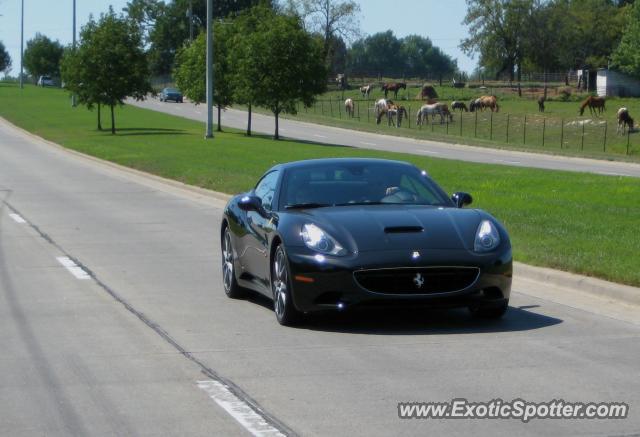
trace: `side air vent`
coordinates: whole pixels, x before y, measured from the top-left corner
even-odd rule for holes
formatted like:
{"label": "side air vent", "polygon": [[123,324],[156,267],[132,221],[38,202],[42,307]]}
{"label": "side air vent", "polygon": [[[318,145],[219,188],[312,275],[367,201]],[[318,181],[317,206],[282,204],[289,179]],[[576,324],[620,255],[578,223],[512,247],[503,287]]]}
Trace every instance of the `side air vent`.
{"label": "side air vent", "polygon": [[419,233],[424,231],[423,227],[419,226],[395,226],[391,227],[385,227],[384,231],[387,233],[391,234],[398,233]]}

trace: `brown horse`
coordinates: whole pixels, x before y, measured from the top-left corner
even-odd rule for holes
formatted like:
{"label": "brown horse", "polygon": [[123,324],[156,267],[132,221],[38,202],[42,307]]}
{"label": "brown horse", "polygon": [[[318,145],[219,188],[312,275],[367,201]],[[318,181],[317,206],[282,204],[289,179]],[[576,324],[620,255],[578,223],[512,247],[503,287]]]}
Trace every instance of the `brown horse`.
{"label": "brown horse", "polygon": [[388,96],[388,92],[390,91],[394,93],[394,98],[398,99],[397,98],[398,91],[401,89],[405,89],[406,91],[407,86],[405,82],[401,82],[397,83],[386,83],[382,85],[381,89],[384,93],[386,99]]}
{"label": "brown horse", "polygon": [[497,97],[495,96],[481,96],[479,99],[480,108],[483,110],[487,108],[491,109],[492,112],[498,112],[499,110],[499,106],[497,102]]}
{"label": "brown horse", "polygon": [[589,96],[581,104],[579,112],[581,116],[584,114],[584,111],[587,106],[589,107],[591,115],[597,115],[605,111],[605,97],[601,97]]}

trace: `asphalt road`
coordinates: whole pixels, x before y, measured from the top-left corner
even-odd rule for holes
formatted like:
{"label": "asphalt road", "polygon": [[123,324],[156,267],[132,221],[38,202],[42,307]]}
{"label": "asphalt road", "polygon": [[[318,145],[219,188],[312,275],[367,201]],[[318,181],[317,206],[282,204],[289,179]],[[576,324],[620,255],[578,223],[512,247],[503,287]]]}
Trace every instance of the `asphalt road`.
{"label": "asphalt road", "polygon": [[[278,326],[268,301],[257,297],[236,301],[225,298],[221,283],[218,229],[222,204],[218,201],[90,162],[34,140],[0,122],[0,435],[245,435],[251,428],[255,435],[276,435],[275,430],[303,435],[368,436],[409,435],[627,435],[640,433],[640,347],[640,325],[541,299],[515,290],[506,318],[495,322],[473,320],[465,311],[433,312],[379,312],[314,319],[298,329]],[[526,424],[516,420],[399,420],[397,402],[446,401],[456,398],[483,401],[520,398],[531,401],[626,401],[630,406],[629,418],[614,420],[533,420]],[[242,408],[252,402],[264,413],[256,418]],[[217,381],[224,381],[229,388],[226,394]]]}
{"label": "asphalt road", "polygon": [[[376,150],[391,151],[430,156],[440,158],[493,164],[591,173],[640,177],[640,164],[570,157],[503,150],[422,140],[355,131],[284,119],[280,119],[280,132],[283,137],[319,143],[331,144]],[[130,104],[196,120],[206,121],[206,109],[204,105],[183,104],[164,102],[152,98],[141,102],[128,101]],[[222,114],[222,125],[246,130],[247,112],[229,109]],[[272,135],[274,131],[274,117],[253,113],[252,128],[255,132],[265,133]]]}

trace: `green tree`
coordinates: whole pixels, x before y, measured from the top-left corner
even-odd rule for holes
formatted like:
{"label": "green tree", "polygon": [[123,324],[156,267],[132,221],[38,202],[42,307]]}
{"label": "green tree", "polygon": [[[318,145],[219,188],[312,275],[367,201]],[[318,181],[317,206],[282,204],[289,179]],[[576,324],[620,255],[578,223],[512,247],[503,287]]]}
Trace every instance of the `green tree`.
{"label": "green tree", "polygon": [[[124,9],[125,13],[143,29],[145,42],[148,48],[148,54],[152,73],[162,75],[170,74],[174,66],[175,57],[177,53],[189,39],[190,35],[189,17],[188,12],[191,4],[194,38],[206,27],[206,0],[174,0],[167,2],[160,0],[130,0]],[[270,7],[273,3],[269,0],[215,0],[214,5],[213,18],[218,19],[227,17],[260,3],[264,3]]]}
{"label": "green tree", "polygon": [[269,9],[259,5],[239,18],[239,29],[243,31],[236,32],[233,45],[234,50],[232,58],[233,84],[240,101],[269,108],[275,116],[275,139],[279,139],[279,114],[284,113],[296,114],[296,105],[300,102],[306,106],[312,105],[316,96],[326,89],[326,69],[323,61],[321,44],[301,27],[299,20],[295,17],[278,15]]}
{"label": "green tree", "polygon": [[11,67],[12,63],[11,58],[4,45],[0,40],[0,72],[7,72]]}
{"label": "green tree", "polygon": [[115,105],[123,105],[126,98],[131,97],[141,101],[149,93],[153,91],[149,82],[149,72],[147,59],[142,47],[142,38],[140,28],[132,21],[116,15],[111,8],[108,13],[102,14],[97,23],[91,20],[81,31],[79,48],[68,50],[63,63],[63,78],[69,90],[77,94],[81,103],[91,107],[102,104],[110,107],[111,117],[111,133],[116,134],[114,109]]}
{"label": "green tree", "polygon": [[[179,51],[176,57],[176,67],[174,71],[174,77],[177,85],[186,96],[195,103],[201,103],[206,101],[206,33],[201,33],[193,42]],[[219,21],[214,24],[214,97],[214,103],[217,107],[217,113],[218,117],[217,130],[221,132],[221,110],[233,103],[233,90],[230,83],[230,72],[229,57],[234,28],[231,21]]]}
{"label": "green tree", "polygon": [[62,45],[57,41],[53,41],[44,35],[37,33],[35,37],[27,42],[23,57],[24,69],[36,80],[42,75],[60,76],[60,61],[64,50]]}
{"label": "green tree", "polygon": [[620,43],[612,55],[612,62],[615,67],[626,73],[634,76],[640,78],[640,3],[635,3],[632,8],[628,23],[620,42]]}

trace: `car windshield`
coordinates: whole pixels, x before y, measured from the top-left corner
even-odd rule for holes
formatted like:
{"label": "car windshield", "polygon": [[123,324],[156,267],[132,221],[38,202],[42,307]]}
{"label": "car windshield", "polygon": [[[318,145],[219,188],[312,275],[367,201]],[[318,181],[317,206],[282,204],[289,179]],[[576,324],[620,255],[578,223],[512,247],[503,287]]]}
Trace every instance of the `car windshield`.
{"label": "car windshield", "polygon": [[164,90],[166,91],[164,92],[169,93],[178,93],[180,92],[176,89],[168,88]]}
{"label": "car windshield", "polygon": [[376,162],[346,162],[344,163],[320,163],[316,165],[305,165],[288,169],[284,176],[281,204],[284,209],[358,205],[401,204],[410,204],[444,206],[452,206],[451,202],[444,191],[423,172],[412,166],[400,163]]}

